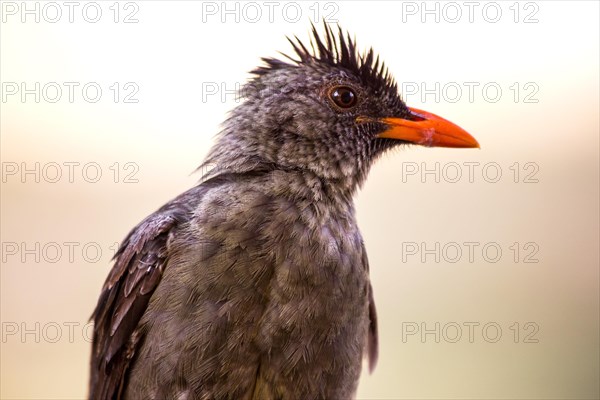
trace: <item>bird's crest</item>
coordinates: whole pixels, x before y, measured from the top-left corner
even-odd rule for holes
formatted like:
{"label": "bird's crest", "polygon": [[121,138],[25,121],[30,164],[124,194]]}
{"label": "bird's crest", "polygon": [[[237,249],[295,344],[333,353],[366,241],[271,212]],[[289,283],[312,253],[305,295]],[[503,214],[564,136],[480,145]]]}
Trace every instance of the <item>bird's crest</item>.
{"label": "bird's crest", "polygon": [[[396,92],[396,84],[384,63],[380,61],[379,56],[375,56],[372,47],[363,55],[358,52],[355,39],[351,38],[349,33],[344,33],[338,24],[338,35],[335,34],[330,26],[324,23],[325,33],[323,38],[318,32],[314,24],[311,24],[312,30],[312,36],[309,43],[311,49],[309,50],[300,39],[287,37],[293,48],[299,60],[284,53],[282,55],[296,64],[324,63],[336,67],[340,67],[348,70],[359,77],[366,84],[375,88],[389,88]],[[288,68],[294,65],[276,58],[262,58],[266,65],[253,70],[252,73],[260,76],[277,69]]]}

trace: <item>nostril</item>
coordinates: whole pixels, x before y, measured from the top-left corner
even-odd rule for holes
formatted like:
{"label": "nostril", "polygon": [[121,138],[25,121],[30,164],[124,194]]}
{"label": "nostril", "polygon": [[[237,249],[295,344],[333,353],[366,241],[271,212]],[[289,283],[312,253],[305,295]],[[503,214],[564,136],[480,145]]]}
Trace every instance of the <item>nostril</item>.
{"label": "nostril", "polygon": [[426,120],[427,119],[423,116],[413,111],[409,111],[408,120],[417,122]]}

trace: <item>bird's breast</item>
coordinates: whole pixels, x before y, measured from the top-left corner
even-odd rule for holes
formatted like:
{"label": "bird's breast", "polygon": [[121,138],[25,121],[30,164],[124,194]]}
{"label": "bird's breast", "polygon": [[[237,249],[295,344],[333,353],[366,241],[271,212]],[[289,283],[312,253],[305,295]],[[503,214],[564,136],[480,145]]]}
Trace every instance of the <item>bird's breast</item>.
{"label": "bird's breast", "polygon": [[[172,250],[162,281],[150,302],[148,310],[142,322],[147,333],[147,343],[138,356],[144,362],[162,361],[153,367],[152,378],[169,385],[173,377],[165,371],[178,370],[189,381],[198,382],[197,390],[241,394],[260,375],[260,380],[278,388],[278,397],[297,398],[301,387],[304,391],[300,398],[327,397],[341,387],[351,393],[359,377],[368,324],[368,277],[360,234],[351,213],[342,207],[334,208],[266,193],[263,187],[232,185],[212,190],[205,195],[186,227],[168,243]],[[144,376],[140,375],[139,386],[144,386]]]}
{"label": "bird's breast", "polygon": [[286,231],[274,248],[274,268],[269,290],[269,302],[261,320],[261,329],[257,339],[263,349],[269,349],[275,367],[285,371],[293,371],[300,363],[305,369],[327,371],[336,376],[345,368],[354,373],[360,368],[361,357],[367,329],[367,300],[368,273],[364,264],[362,239],[351,215],[340,216],[330,212],[324,212],[309,208],[296,209],[296,218],[293,224],[287,225]]}

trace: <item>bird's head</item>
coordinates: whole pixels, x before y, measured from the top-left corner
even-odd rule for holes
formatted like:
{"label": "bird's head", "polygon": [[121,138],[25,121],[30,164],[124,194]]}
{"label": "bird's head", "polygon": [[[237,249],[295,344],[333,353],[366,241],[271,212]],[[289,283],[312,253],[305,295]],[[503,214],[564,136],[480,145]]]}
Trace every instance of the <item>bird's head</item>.
{"label": "bird's head", "polygon": [[394,80],[372,49],[362,55],[358,52],[354,41],[340,29],[337,35],[325,24],[325,35],[321,37],[313,25],[310,50],[298,39],[290,40],[295,52],[295,57],[284,56],[291,61],[263,57],[265,65],[254,70],[254,77],[242,90],[243,103],[233,110],[205,164],[214,167],[210,175],[226,172],[247,172],[252,170],[269,169],[291,170],[314,175],[322,180],[352,193],[364,180],[373,161],[386,150],[401,144],[447,147],[479,147],[477,141],[460,127],[436,115],[408,107],[401,98]]}

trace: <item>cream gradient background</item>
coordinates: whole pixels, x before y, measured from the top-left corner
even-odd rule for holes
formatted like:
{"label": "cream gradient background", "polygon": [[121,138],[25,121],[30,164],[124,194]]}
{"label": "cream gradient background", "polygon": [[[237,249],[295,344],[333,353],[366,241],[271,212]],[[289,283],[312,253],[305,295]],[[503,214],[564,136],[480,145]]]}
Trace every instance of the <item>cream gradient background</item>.
{"label": "cream gradient background", "polygon": [[[514,22],[513,2],[498,2],[503,14],[496,24],[482,18],[483,1],[476,7],[472,24],[461,1],[462,19],[456,23],[404,14],[401,2],[338,2],[334,17],[357,37],[360,47],[374,46],[398,81],[433,84],[460,83],[464,92],[458,101],[416,94],[405,97],[409,105],[435,112],[463,126],[479,140],[482,150],[408,148],[390,154],[376,164],[356,200],[358,217],[368,249],[380,325],[380,359],[375,373],[361,377],[358,398],[594,399],[599,397],[599,4],[591,2],[537,2],[532,7],[519,3],[519,23]],[[203,83],[212,82],[232,90],[237,82],[244,82],[261,57],[291,50],[283,36],[295,34],[306,40],[309,19],[336,9],[312,2],[298,3],[304,15],[298,23],[284,20],[280,3],[270,23],[263,4],[263,19],[254,23],[229,19],[223,24],[218,14],[202,22],[202,2],[138,1],[137,24],[113,23],[112,2],[100,2],[103,14],[98,24],[84,22],[79,4],[71,24],[64,6],[62,21],[51,23],[4,14],[0,34],[2,83],[80,82],[72,104],[65,90],[57,103],[10,96],[1,104],[1,154],[3,166],[80,162],[71,184],[66,166],[58,183],[13,175],[2,178],[1,231],[3,247],[1,274],[1,398],[85,398],[90,346],[84,329],[110,265],[113,243],[121,240],[131,227],[166,201],[195,184],[201,175],[192,173],[207,152],[227,111],[236,105],[234,96],[202,98]],[[433,256],[407,255],[401,243],[425,242],[428,248],[449,243],[479,242],[471,263],[464,245],[462,257],[452,264],[453,251],[436,262]],[[63,255],[53,264],[54,251],[36,261],[33,255],[9,254],[6,247],[15,242],[33,248],[36,244],[61,243]],[[434,176],[406,175],[406,167],[433,168],[438,161],[443,166],[462,165],[462,180],[451,184],[455,169],[435,182]],[[97,104],[82,100],[81,85],[96,81],[104,91]],[[96,184],[82,179],[81,164],[98,162],[104,175]],[[97,243],[103,251],[98,262],[86,262],[80,250],[85,243]],[[484,243],[498,243],[503,257],[494,264],[481,257]],[[496,162],[503,175],[496,184],[482,178],[482,165]],[[504,91],[497,102],[486,101],[480,88],[493,81]],[[412,323],[432,329],[440,323],[439,344],[433,334],[405,336]],[[491,322],[503,328],[496,344],[488,341],[481,328]],[[125,82],[137,83],[136,105],[123,103]],[[123,183],[126,162],[136,163],[138,183]],[[538,244],[537,263],[523,263],[527,242]],[[524,103],[526,82],[537,84],[536,103]],[[534,343],[523,343],[528,321],[539,327]],[[527,162],[537,164],[536,183],[524,183]],[[121,83],[121,101],[114,104],[110,87],[115,82]],[[468,180],[465,162],[479,162],[472,183]],[[463,82],[479,82],[471,102]],[[463,328],[461,338],[452,344],[454,322]],[[522,23],[525,16],[537,8],[537,23]],[[64,242],[79,242],[70,261]],[[522,248],[516,263],[510,246],[516,241]],[[466,322],[478,323],[471,344]],[[510,166],[518,161],[521,171],[517,184]],[[517,81],[522,89],[516,102],[510,87]],[[109,167],[120,162],[118,183]],[[520,323],[518,343],[514,341],[514,322]],[[130,10],[120,3],[121,20]],[[70,341],[68,323],[77,323]],[[22,328],[36,332],[23,335]]]}

